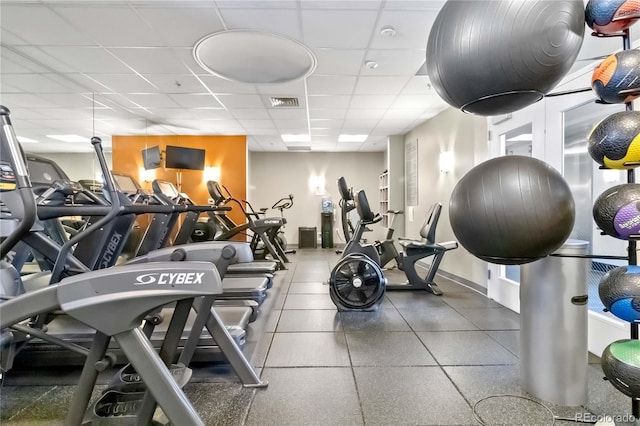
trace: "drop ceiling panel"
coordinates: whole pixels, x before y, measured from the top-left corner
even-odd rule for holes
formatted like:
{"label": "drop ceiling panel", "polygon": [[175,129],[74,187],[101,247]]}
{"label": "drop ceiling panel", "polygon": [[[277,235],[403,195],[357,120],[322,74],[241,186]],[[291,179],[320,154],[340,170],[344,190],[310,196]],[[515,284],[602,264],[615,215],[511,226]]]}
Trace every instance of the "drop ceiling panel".
{"label": "drop ceiling panel", "polygon": [[287,119],[291,120],[295,119],[300,120],[306,120],[307,116],[306,109],[300,108],[287,108],[283,107],[279,109],[277,108],[269,108],[269,114],[272,119]]}
{"label": "drop ceiling panel", "polygon": [[303,133],[308,134],[308,124],[306,120],[273,120],[275,124],[278,129],[293,129],[291,128],[300,129],[305,129],[304,131],[295,133]]}
{"label": "drop ceiling panel", "polygon": [[366,129],[366,132],[356,133],[357,134],[368,134],[370,130],[374,128],[380,120],[372,119],[347,119],[344,120],[342,132],[344,133],[353,134],[346,131],[346,130],[357,129]]}
{"label": "drop ceiling panel", "polygon": [[0,70],[2,74],[9,73],[37,73],[48,72],[47,68],[39,66],[30,60],[22,57],[9,50],[9,48],[1,48],[0,63]]}
{"label": "drop ceiling panel", "polygon": [[[384,10],[380,17],[376,37],[373,39],[370,47],[373,49],[387,49],[408,48],[425,49],[431,27],[437,15],[437,10],[417,11],[400,11]],[[383,26],[392,26],[396,31],[395,37],[386,37],[378,34]]]}
{"label": "drop ceiling panel", "polygon": [[392,105],[392,108],[397,109],[425,109],[430,108],[435,105],[440,105],[440,99],[438,96],[430,95],[399,95]]}
{"label": "drop ceiling panel", "polygon": [[[76,109],[74,108],[39,108],[35,109],[28,109],[37,114],[42,114],[43,118],[53,119],[57,118],[64,119],[77,119],[92,118],[93,112],[91,108]],[[96,115],[104,113],[104,110],[97,110]],[[11,108],[12,113],[12,117],[14,110],[18,110],[18,108]],[[15,122],[14,125],[19,126],[19,123]]]}
{"label": "drop ceiling panel", "polygon": [[179,105],[171,98],[167,95],[161,94],[127,94],[127,98],[144,107],[149,108],[174,108]]}
{"label": "drop ceiling panel", "polygon": [[250,29],[285,35],[296,40],[302,40],[302,35],[300,29],[299,15],[297,9],[252,9],[243,8],[239,9],[221,9],[220,12],[228,29]]}
{"label": "drop ceiling panel", "polygon": [[445,4],[446,0],[388,0],[385,4],[385,10],[428,10],[439,11],[442,7]]}
{"label": "drop ceiling panel", "polygon": [[402,90],[400,94],[409,95],[426,95],[435,94],[435,90],[431,86],[428,76],[413,76],[408,82]]}
{"label": "drop ceiling panel", "polygon": [[306,10],[302,10],[304,41],[309,47],[330,47],[346,49],[362,49],[368,46],[372,31],[377,15],[377,11],[361,10]]}
{"label": "drop ceiling panel", "polygon": [[[211,91],[217,94],[252,94],[259,93],[255,85],[231,81],[212,75],[199,75],[199,77]],[[198,65],[198,70],[202,70]],[[201,87],[202,92],[202,84]]]}
{"label": "drop ceiling panel", "polygon": [[[8,85],[27,93],[67,93],[71,91],[70,85],[64,85],[52,79],[53,74],[8,74],[2,73],[2,86]],[[75,89],[80,89],[76,84]]]}
{"label": "drop ceiling panel", "polygon": [[275,129],[275,126],[272,120],[238,120],[238,121],[242,126],[246,128],[261,129]]}
{"label": "drop ceiling panel", "polygon": [[192,47],[201,38],[210,33],[220,31],[225,29],[217,14],[212,4],[203,3],[200,7],[187,7],[159,8],[143,7],[137,8],[138,12],[146,22],[150,24],[153,29],[160,34],[166,46],[175,46]]}
{"label": "drop ceiling panel", "polygon": [[[308,78],[307,85],[310,95],[352,95],[356,83],[356,77],[350,76],[327,76],[313,75]],[[312,107],[322,107],[321,105],[315,105]]]}
{"label": "drop ceiling panel", "polygon": [[296,9],[298,1],[294,0],[272,0],[268,1],[260,0],[216,0],[216,5],[219,9],[230,8],[261,8],[290,9]]}
{"label": "drop ceiling panel", "polygon": [[385,109],[389,108],[396,98],[396,95],[356,95],[351,98],[350,108],[357,109],[369,108],[374,109]]}
{"label": "drop ceiling panel", "polygon": [[248,135],[252,135],[273,136],[273,137],[278,136],[279,138],[280,133],[275,127],[273,128],[260,128],[248,127],[244,126],[245,131]]}
{"label": "drop ceiling panel", "polygon": [[300,2],[301,7],[304,9],[338,9],[361,10],[378,10],[382,2],[379,0],[305,0]]}
{"label": "drop ceiling panel", "polygon": [[335,151],[340,152],[348,152],[359,151],[359,150],[362,145],[362,143],[337,143],[335,146]]}
{"label": "drop ceiling panel", "polygon": [[317,67],[315,73],[317,75],[325,74],[330,75],[358,75],[364,65],[365,50],[351,50],[325,49],[317,48],[313,50],[317,60]]}
{"label": "drop ceiling panel", "polygon": [[237,119],[270,119],[268,112],[265,108],[248,108],[244,109],[231,109],[230,111],[233,116]]}
{"label": "drop ceiling panel", "polygon": [[149,108],[149,113],[151,118],[156,119],[164,118],[168,120],[177,119],[195,119],[193,112],[189,109],[175,107],[173,108]]}
{"label": "drop ceiling panel", "polygon": [[203,92],[203,87],[197,79],[191,74],[155,74],[144,74],[143,76],[156,86],[159,93],[173,94],[176,93],[198,93]]}
{"label": "drop ceiling panel", "polygon": [[406,50],[368,50],[364,61],[373,61],[378,63],[378,68],[371,70],[364,67],[360,75],[375,76],[402,76],[415,74],[425,60],[425,53],[424,49]]}
{"label": "drop ceiling panel", "polygon": [[199,108],[195,109],[190,110],[194,118],[198,119],[221,120],[234,120],[233,115],[227,110],[223,108]]}
{"label": "drop ceiling panel", "polygon": [[129,68],[104,49],[97,47],[55,46],[41,47],[43,48],[31,47],[17,47],[16,50],[57,72],[74,72],[97,73],[126,73],[131,72]]}
{"label": "drop ceiling panel", "polygon": [[13,107],[36,108],[55,108],[59,106],[36,95],[23,93],[11,93],[9,94],[3,94],[2,99],[3,103],[11,109]]}
{"label": "drop ceiling panel", "polygon": [[383,117],[387,110],[388,109],[349,109],[346,114],[346,119],[375,119],[379,120]]}
{"label": "drop ceiling panel", "polygon": [[345,95],[339,96],[319,95],[321,96],[311,95],[309,97],[309,107],[312,109],[346,109],[349,105],[352,96]]}
{"label": "drop ceiling panel", "polygon": [[257,95],[241,94],[238,95],[234,94],[230,95],[222,94],[217,96],[225,107],[232,109],[237,108],[257,108],[264,107],[261,97]]}
{"label": "drop ceiling panel", "polygon": [[368,94],[395,94],[399,93],[409,80],[409,77],[381,77],[365,76],[359,78],[355,90],[354,94],[359,94],[363,95]]}
{"label": "drop ceiling panel", "polygon": [[152,48],[110,48],[109,51],[116,55],[120,59],[139,73],[143,74],[150,73],[160,73],[169,74],[174,73],[179,74],[183,74],[188,71],[182,63],[178,61],[172,50]]}
{"label": "drop ceiling panel", "polygon": [[[66,120],[62,119],[52,120],[40,120],[34,124],[36,128],[38,128],[43,126],[52,129],[65,129],[69,130],[78,129],[86,129],[85,133],[93,128],[93,121],[90,117],[85,119],[75,120]],[[82,133],[81,136],[85,136]]]}
{"label": "drop ceiling panel", "polygon": [[401,109],[391,109],[386,112],[383,118],[385,120],[392,119],[390,120],[400,119],[412,121],[420,118],[425,111],[424,108],[420,109]]}
{"label": "drop ceiling panel", "polygon": [[39,109],[21,108],[11,108],[11,118],[17,122],[18,124],[20,120],[37,120],[49,118],[43,111]]}
{"label": "drop ceiling panel", "polygon": [[90,89],[97,92],[110,93],[141,93],[156,92],[155,88],[137,74],[131,73],[125,73],[123,74],[87,74],[81,76],[80,84],[85,85]]}
{"label": "drop ceiling panel", "polygon": [[[3,27],[4,28],[0,28],[0,39],[4,45],[20,45],[29,44],[25,40],[17,36],[13,33],[7,30]],[[0,16],[0,18],[0,24],[2,21]]]}
{"label": "drop ceiling panel", "polygon": [[69,108],[75,109],[76,108],[82,108],[91,109],[94,104],[90,95],[72,94],[40,94],[39,96],[40,98],[66,109]]}
{"label": "drop ceiling panel", "polygon": [[260,94],[269,96],[290,97],[295,97],[304,98],[305,93],[304,84],[304,80],[297,80],[289,83],[277,84],[266,85],[268,84],[259,85],[255,86]]}
{"label": "drop ceiling panel", "polygon": [[345,109],[310,109],[310,119],[342,119],[345,117],[347,110]]}
{"label": "drop ceiling panel", "polygon": [[[19,35],[20,38],[32,44],[39,45],[77,45],[81,44],[88,45],[95,44],[92,40],[88,39],[79,31],[47,7],[43,7],[37,4],[31,5],[23,5],[3,4],[0,20],[2,27],[11,32]],[[104,27],[113,30],[109,25]]]}
{"label": "drop ceiling panel", "polygon": [[[73,23],[73,26],[86,35],[83,39],[94,41],[104,46],[157,46],[162,45],[162,40],[129,6],[113,5],[106,7],[94,7],[87,3],[84,7],[66,6],[56,7],[54,10],[67,20]],[[117,23],[117,25],[96,25],[96,23]]]}
{"label": "drop ceiling panel", "polygon": [[207,93],[205,94],[174,94],[168,95],[181,106],[187,108],[209,107],[216,108],[220,108],[222,107],[218,101],[214,97]]}

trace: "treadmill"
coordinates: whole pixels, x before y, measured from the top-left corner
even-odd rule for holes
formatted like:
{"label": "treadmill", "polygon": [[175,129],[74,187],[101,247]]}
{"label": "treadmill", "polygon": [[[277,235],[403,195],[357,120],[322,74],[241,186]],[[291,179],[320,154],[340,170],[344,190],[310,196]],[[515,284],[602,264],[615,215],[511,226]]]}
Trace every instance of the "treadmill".
{"label": "treadmill", "polygon": [[[28,154],[27,158],[34,181],[41,186],[53,184],[57,188],[49,193],[65,196],[50,197],[58,202],[38,206],[39,219],[33,226],[28,238],[24,238],[18,251],[25,250],[39,254],[42,261],[47,261],[52,266],[55,262],[60,246],[44,233],[46,223],[57,222],[60,217],[71,216],[85,216],[89,222],[108,213],[111,207],[103,205],[68,205],[63,201],[69,198],[68,194],[82,187],[66,179],[65,175],[54,162],[43,157]],[[116,252],[113,248],[114,236],[126,220],[119,220],[108,224],[98,231],[99,235],[94,238],[80,240],[73,253],[67,260],[65,269],[71,274],[91,270],[77,256],[90,260],[100,259],[92,262],[93,270],[114,265],[117,257],[112,255],[107,263],[103,262],[105,251]],[[80,364],[84,362],[84,357],[41,340],[33,339],[17,359],[16,365],[59,365]],[[248,323],[255,318],[256,310],[249,306],[216,306],[215,310],[236,343],[240,346],[244,344]],[[66,316],[56,316],[46,325],[48,334],[88,347],[93,339],[94,330]],[[199,347],[194,360],[209,361],[223,361],[219,348],[208,333],[202,332]],[[171,307],[166,309],[147,319],[156,326],[151,337],[154,347],[159,348],[162,344],[168,324],[163,318],[171,318]],[[47,287],[51,280],[51,271],[45,271],[23,276],[24,286],[30,289]],[[191,313],[189,324],[184,330],[181,341],[185,343],[191,329],[190,325],[196,315]],[[132,215],[125,206],[119,217],[130,221]],[[27,257],[18,252],[13,258],[23,260]],[[106,247],[95,247],[99,241],[107,241]],[[111,349],[117,354],[119,348],[112,342]],[[11,218],[5,214],[0,218],[3,222]],[[140,206],[131,206],[127,208],[136,210],[141,211]],[[92,257],[86,253],[94,253]],[[74,198],[79,198],[76,192]],[[111,242],[112,248],[107,248]]]}

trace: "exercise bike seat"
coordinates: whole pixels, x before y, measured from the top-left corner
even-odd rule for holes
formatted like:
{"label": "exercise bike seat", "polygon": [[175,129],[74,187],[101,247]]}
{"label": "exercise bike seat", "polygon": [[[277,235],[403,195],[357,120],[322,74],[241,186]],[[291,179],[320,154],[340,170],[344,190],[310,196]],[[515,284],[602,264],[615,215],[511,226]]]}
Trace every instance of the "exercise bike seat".
{"label": "exercise bike seat", "polygon": [[439,250],[446,251],[454,249],[458,247],[457,241],[451,241],[439,243],[432,243],[427,241],[407,240],[401,240],[400,243],[403,248],[408,249],[423,250],[426,252],[437,251]]}

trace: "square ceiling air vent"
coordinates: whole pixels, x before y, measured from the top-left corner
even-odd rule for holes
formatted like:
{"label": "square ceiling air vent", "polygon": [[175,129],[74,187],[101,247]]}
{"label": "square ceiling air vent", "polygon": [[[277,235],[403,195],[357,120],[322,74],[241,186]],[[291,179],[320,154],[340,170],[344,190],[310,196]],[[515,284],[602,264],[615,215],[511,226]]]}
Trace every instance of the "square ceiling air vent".
{"label": "square ceiling air vent", "polygon": [[299,103],[298,98],[292,97],[270,97],[270,102],[272,107],[276,108],[287,107],[299,107]]}

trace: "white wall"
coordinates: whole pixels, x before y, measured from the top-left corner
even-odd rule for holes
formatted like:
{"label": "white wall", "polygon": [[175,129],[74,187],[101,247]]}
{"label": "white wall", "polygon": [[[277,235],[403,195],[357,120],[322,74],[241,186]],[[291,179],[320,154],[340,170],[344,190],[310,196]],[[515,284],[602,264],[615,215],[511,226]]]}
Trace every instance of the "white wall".
{"label": "white wall", "polygon": [[[405,135],[405,143],[418,139],[418,176],[419,182],[418,207],[405,207],[405,234],[407,238],[419,238],[419,230],[425,219],[428,207],[435,202],[440,202],[443,206],[435,238],[442,242],[456,239],[451,228],[448,211],[451,192],[456,184],[467,171],[487,157],[487,133],[486,118],[465,114],[452,108],[448,108]],[[440,269],[486,287],[487,273],[487,263],[474,257],[460,246],[457,250],[447,253],[442,261]],[[443,151],[454,151],[454,170],[447,173],[441,173],[439,167],[439,154]]]}
{"label": "white wall", "polygon": [[[298,227],[316,227],[320,233],[321,201],[323,197],[331,197],[334,207],[334,244],[343,243],[343,239],[338,202],[340,198],[337,186],[337,178],[344,176],[348,185],[356,190],[364,189],[374,212],[379,211],[379,176],[385,169],[384,152],[345,153],[311,152],[298,153],[266,152],[249,152],[249,182],[248,197],[254,208],[271,207],[279,198],[294,194],[294,206],[284,212],[287,219],[286,232],[287,241],[292,244],[298,244]],[[324,195],[317,195],[310,182],[313,175],[324,176],[325,182]],[[382,238],[386,231],[380,226],[373,226],[373,232],[364,234],[369,241]],[[269,210],[269,214],[278,215],[278,211]],[[352,220],[355,226],[355,215]]]}
{"label": "white wall", "polygon": [[[84,179],[94,179],[101,173],[99,164],[95,154],[91,153],[37,153],[37,155],[53,160],[63,169],[70,179],[76,181]],[[104,154],[110,169],[112,166],[112,154],[109,152]]]}

